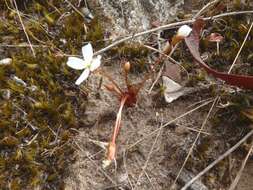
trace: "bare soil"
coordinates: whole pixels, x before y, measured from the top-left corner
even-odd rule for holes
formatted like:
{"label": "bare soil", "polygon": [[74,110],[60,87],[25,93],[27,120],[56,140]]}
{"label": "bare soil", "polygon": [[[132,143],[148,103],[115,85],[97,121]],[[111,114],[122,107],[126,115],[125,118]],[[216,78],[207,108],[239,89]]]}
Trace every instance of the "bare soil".
{"label": "bare soil", "polygon": [[[66,181],[66,190],[92,189],[138,189],[142,190],[151,189],[163,190],[170,189],[196,137],[198,129],[201,127],[211,106],[211,103],[186,116],[179,119],[160,130],[156,130],[163,124],[176,118],[182,114],[198,106],[209,99],[214,97],[208,88],[183,97],[170,104],[166,103],[163,98],[158,89],[156,89],[150,94],[147,93],[152,83],[150,79],[142,89],[136,107],[124,108],[122,119],[122,126],[117,142],[117,165],[113,164],[110,168],[104,170],[101,164],[106,152],[90,140],[107,142],[110,138],[118,109],[117,100],[108,91],[103,88],[89,94],[88,103],[85,114],[88,119],[83,122],[87,124],[80,130],[75,140],[77,147],[77,160],[71,168],[69,175]],[[217,104],[206,124],[203,132],[179,177],[175,186],[171,189],[179,189],[188,181],[242,138],[247,130],[244,128],[231,129],[229,122],[218,126],[214,124],[216,116],[220,114],[220,108]],[[246,154],[244,149],[239,149],[194,183],[189,189],[196,190],[203,189],[210,189],[215,190],[227,189],[233,180],[243,159]],[[244,171],[238,186],[237,190],[251,190],[253,185],[252,164],[250,160]],[[105,67],[120,84],[123,81],[121,64],[114,61],[114,65]],[[99,77],[93,76],[89,82],[91,89],[95,89],[98,85]],[[185,10],[192,11],[187,4],[192,6],[191,2],[187,1],[184,5]],[[139,79],[140,74],[135,73],[131,76],[134,81]]]}
{"label": "bare soil", "polygon": [[[14,60],[9,66],[0,65],[0,130],[0,189],[39,189],[94,190],[150,190],[179,189],[216,159],[240,140],[250,130],[249,126],[251,121],[241,114],[240,108],[253,108],[252,92],[241,90],[231,94],[226,86],[215,79],[211,79],[199,66],[193,65],[188,51],[175,51],[176,56],[187,67],[194,91],[169,104],[164,99],[160,80],[149,95],[148,91],[154,80],[148,80],[139,93],[137,104],[133,107],[124,107],[122,115],[122,124],[117,141],[117,151],[116,162],[106,169],[102,169],[102,161],[105,157],[105,150],[97,145],[97,141],[106,142],[110,140],[119,106],[119,100],[102,86],[110,82],[95,73],[80,87],[73,84],[79,72],[66,67],[67,58],[70,54],[81,55],[81,47],[89,41],[97,51],[110,44],[110,40],[177,20],[187,20],[211,0],[172,0],[129,0],[111,1],[105,0],[87,1],[89,9],[94,16],[93,20],[84,15],[85,1],[37,1],[33,0],[17,1],[24,24],[34,45],[36,58],[33,57],[13,2],[7,0],[0,4],[0,25],[0,60],[9,57]],[[137,57],[140,51],[138,46],[131,54],[131,43],[136,45],[136,41],[158,48],[158,35],[157,33],[128,41],[103,54],[102,66],[123,89],[124,83],[122,63],[129,60],[132,64],[130,78],[134,82],[141,81],[147,69],[159,55],[151,51],[145,56]],[[244,37],[250,20],[242,16],[207,24],[207,32],[220,32],[227,37],[226,42],[219,45],[226,55],[220,62],[215,54],[216,44],[203,48],[203,52],[209,55],[213,67],[228,67],[237,52]],[[249,149],[250,139],[190,186],[189,190],[226,190],[233,181]],[[224,12],[250,9],[245,4],[250,1],[227,1],[204,14],[210,16]],[[236,190],[253,190],[253,165],[251,154]],[[244,48],[238,62],[236,73],[244,65],[242,72],[251,73],[252,59],[251,44],[252,32],[248,42],[248,48]],[[204,122],[204,128],[178,178],[177,176]],[[175,33],[177,29],[161,32],[161,46]],[[212,111],[209,118],[205,121],[212,104],[211,100],[218,95],[222,96]],[[228,102],[238,106],[223,106]],[[242,23],[237,21],[240,17],[245,18]],[[198,109],[192,111],[202,104],[207,104]],[[230,26],[231,22],[238,26]],[[176,184],[171,187],[176,178]],[[240,99],[235,102],[233,98]],[[185,46],[179,46],[184,50]],[[82,12],[76,11],[75,7]],[[132,14],[134,10],[137,14]]]}
{"label": "bare soil", "polygon": [[[66,190],[93,189],[169,189],[179,170],[183,163],[200,127],[205,119],[211,104],[208,105],[176,121],[164,128],[150,135],[154,131],[158,129],[161,125],[196,107],[202,103],[207,99],[212,97],[208,89],[183,97],[170,104],[166,103],[161,96],[154,92],[150,96],[147,92],[151,84],[151,80],[146,83],[139,96],[139,101],[135,107],[126,108],[123,112],[122,127],[117,142],[118,146],[117,153],[117,166],[113,165],[106,170],[102,169],[102,161],[105,155],[105,151],[89,140],[108,142],[112,132],[118,108],[114,103],[118,101],[105,89],[101,89],[89,95],[88,102],[88,106],[86,111],[87,125],[82,128],[75,139],[75,143],[77,146],[77,160],[71,169],[69,176],[66,181]],[[244,134],[243,130],[236,131],[242,135],[233,136],[235,131],[230,134],[225,134],[229,127],[223,126],[216,128],[208,121],[206,125],[203,133],[187,163],[185,168],[177,181],[176,190],[180,187],[200,171],[212,161],[229,148],[229,142],[232,144],[241,138]],[[192,185],[192,189],[226,189],[232,175],[234,175],[238,167],[237,154],[230,157],[233,160],[232,171],[228,171],[228,167],[231,163],[227,160],[209,173],[203,178]],[[122,81],[121,68],[120,64],[115,64],[106,68],[114,76],[118,82]],[[248,183],[241,182],[240,186],[242,190],[250,189],[251,170],[245,170],[245,175],[249,176]],[[100,77],[92,76],[89,82],[94,89],[98,82]],[[139,77],[134,74],[130,77],[133,79]],[[216,112],[217,108],[212,113]],[[223,134],[218,134],[222,131]]]}

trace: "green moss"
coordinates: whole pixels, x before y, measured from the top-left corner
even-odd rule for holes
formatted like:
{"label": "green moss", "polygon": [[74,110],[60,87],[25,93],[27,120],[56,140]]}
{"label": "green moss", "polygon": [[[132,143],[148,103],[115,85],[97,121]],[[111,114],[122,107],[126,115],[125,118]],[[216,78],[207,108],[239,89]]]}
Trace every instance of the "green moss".
{"label": "green moss", "polygon": [[110,50],[110,53],[115,54],[116,54],[121,57],[130,58],[128,59],[142,58],[147,56],[150,52],[147,48],[143,47],[144,46],[138,43],[125,44],[127,43],[123,44]]}
{"label": "green moss", "polygon": [[[70,72],[66,72],[66,59],[57,57],[50,50],[36,49],[36,57],[33,57],[29,49],[19,49],[19,51],[8,51],[13,59],[13,63],[9,66],[0,67],[0,90],[5,89],[9,89],[11,95],[9,100],[4,99],[0,96],[0,171],[2,175],[0,177],[0,189],[5,189],[10,183],[13,189],[33,189],[38,186],[44,189],[56,189],[62,185],[63,177],[67,170],[67,166],[71,163],[74,150],[72,146],[61,146],[66,142],[71,140],[73,136],[69,129],[77,127],[79,124],[74,110],[76,109],[75,98],[71,96],[63,96],[70,90],[75,93],[79,93],[77,89],[73,88],[65,84],[71,84],[75,75]],[[17,76],[25,82],[27,86],[23,86],[12,80],[11,75]],[[31,86],[35,86],[33,91]]]}
{"label": "green moss", "polygon": [[109,51],[109,54],[112,56],[116,56],[120,59],[124,59],[125,60],[130,61],[131,65],[131,70],[129,71],[137,73],[146,71],[148,68],[148,64],[147,56],[149,55],[150,51],[142,45],[138,43],[130,43],[132,44],[123,43],[123,44],[117,47],[113,48]]}
{"label": "green moss", "polygon": [[97,47],[102,47],[104,44],[103,40],[104,38],[104,31],[101,23],[100,22],[99,18],[96,18],[92,20],[88,25],[89,32],[87,34],[86,40],[92,42],[92,44],[96,44]]}
{"label": "green moss", "polygon": [[72,14],[66,17],[64,21],[64,24],[62,32],[63,37],[73,39],[74,39],[75,37],[76,41],[80,42],[85,34],[84,25],[84,21],[82,17],[78,14],[76,13],[72,13]]}

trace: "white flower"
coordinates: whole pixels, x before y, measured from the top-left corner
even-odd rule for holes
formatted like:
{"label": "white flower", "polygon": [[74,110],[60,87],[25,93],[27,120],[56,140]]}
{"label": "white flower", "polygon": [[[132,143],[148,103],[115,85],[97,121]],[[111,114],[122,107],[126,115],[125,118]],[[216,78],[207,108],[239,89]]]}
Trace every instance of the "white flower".
{"label": "white flower", "polygon": [[101,62],[101,56],[99,55],[95,57],[93,57],[93,51],[92,47],[90,43],[88,43],[88,44],[82,47],[82,49],[83,59],[82,59],[75,57],[69,57],[67,63],[68,66],[74,69],[79,70],[84,70],[80,76],[76,81],[75,83],[76,85],[80,85],[83,81],[87,79],[90,73],[95,70],[100,66]]}
{"label": "white flower", "polygon": [[191,33],[192,29],[192,28],[187,25],[185,25],[181,26],[178,30],[177,35],[178,36],[185,38],[186,37]]}

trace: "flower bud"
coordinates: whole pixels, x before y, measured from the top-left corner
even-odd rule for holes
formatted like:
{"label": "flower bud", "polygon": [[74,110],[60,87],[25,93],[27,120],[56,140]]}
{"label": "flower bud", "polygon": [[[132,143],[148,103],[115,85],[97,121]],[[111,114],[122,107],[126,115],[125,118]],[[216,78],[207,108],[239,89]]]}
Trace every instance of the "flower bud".
{"label": "flower bud", "polygon": [[130,69],[130,62],[126,62],[124,65],[124,69],[126,73],[128,73]]}
{"label": "flower bud", "polygon": [[191,34],[192,28],[187,25],[184,25],[182,26],[178,29],[177,36],[183,37],[184,38],[188,36],[189,36],[190,32]]}
{"label": "flower bud", "polygon": [[188,25],[185,25],[181,26],[178,30],[176,35],[174,36],[173,36],[172,40],[171,45],[174,46],[182,40],[188,36],[189,36],[192,30]]}

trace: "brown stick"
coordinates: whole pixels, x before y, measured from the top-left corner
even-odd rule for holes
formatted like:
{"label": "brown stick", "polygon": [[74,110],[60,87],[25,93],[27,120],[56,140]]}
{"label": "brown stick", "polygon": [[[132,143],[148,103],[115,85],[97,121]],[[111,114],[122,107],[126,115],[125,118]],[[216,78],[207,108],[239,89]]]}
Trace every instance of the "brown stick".
{"label": "brown stick", "polygon": [[[98,55],[103,53],[116,46],[128,40],[144,35],[152,33],[157,31],[169,29],[181,26],[182,25],[195,23],[195,19],[191,19],[189,20],[172,23],[155,28],[138,33],[137,33],[133,35],[124,37],[121,39],[98,51],[94,53],[94,55]],[[215,20],[215,19],[224,17],[229,16],[243,14],[253,14],[253,10],[249,10],[251,11],[241,11],[229,12],[216,15],[211,17],[206,17],[202,19],[206,21],[211,20]]]}
{"label": "brown stick", "polygon": [[253,130],[250,131],[250,132],[237,143],[223,154],[220,157],[210,164],[203,170],[197,175],[193,178],[186,184],[185,185],[181,190],[187,190],[188,187],[193,183],[207,172],[212,168],[218,163],[230,154],[235,150],[244,142],[251,136],[253,135]]}

